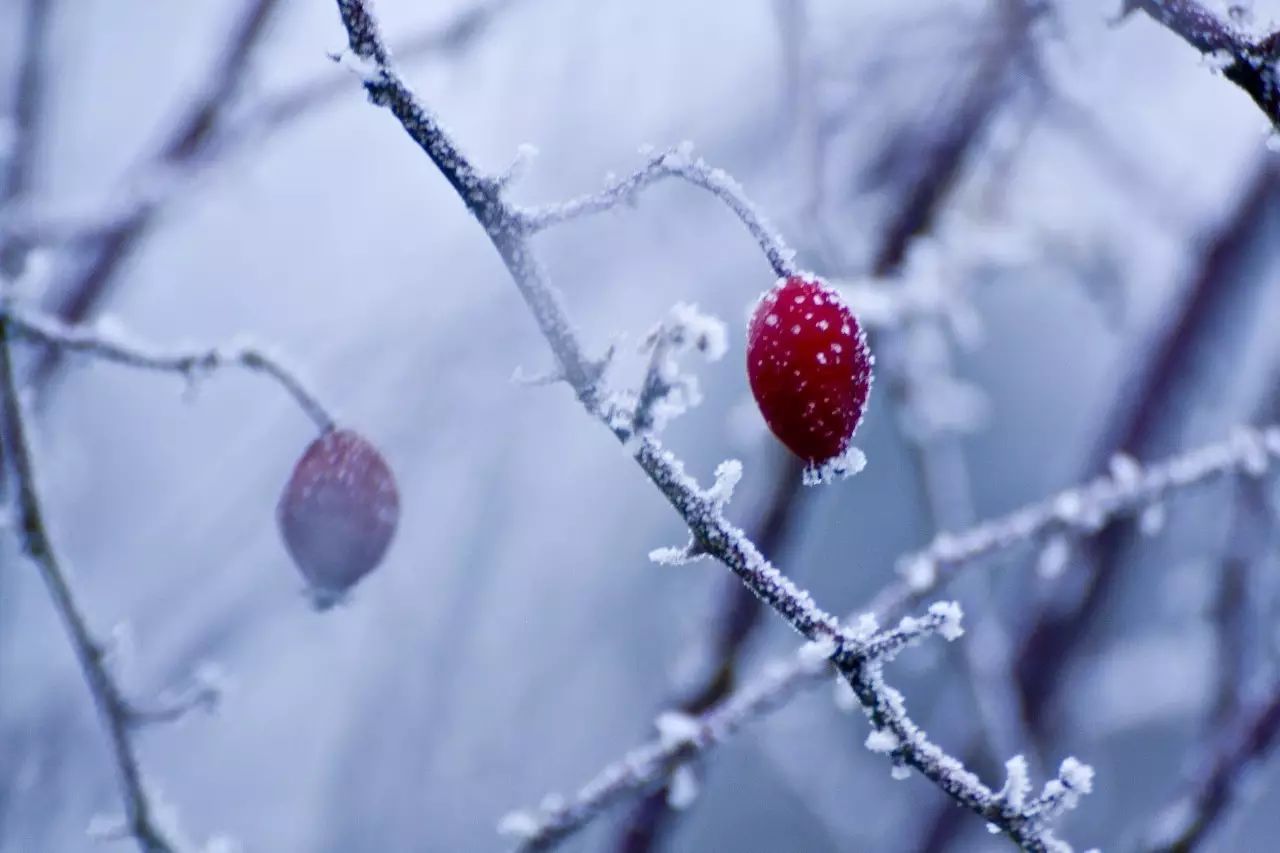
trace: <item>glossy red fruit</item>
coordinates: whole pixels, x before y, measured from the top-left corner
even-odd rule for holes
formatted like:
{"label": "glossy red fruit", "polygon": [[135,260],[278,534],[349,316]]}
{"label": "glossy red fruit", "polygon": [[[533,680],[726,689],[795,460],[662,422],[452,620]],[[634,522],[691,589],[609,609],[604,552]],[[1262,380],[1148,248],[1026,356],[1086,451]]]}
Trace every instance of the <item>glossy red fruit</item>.
{"label": "glossy red fruit", "polygon": [[394,537],[399,517],[399,497],[393,473],[380,453],[358,433],[342,428],[325,432],[306,448],[284,489],[277,507],[277,520],[286,548],[306,579],[311,595],[319,607],[331,605],[380,563]]}
{"label": "glossy red fruit", "polygon": [[748,328],[747,367],[750,386],[763,416],[773,433],[814,471],[839,463],[850,450],[850,443],[864,412],[872,380],[872,357],[859,322],[837,292],[816,278],[796,275],[781,280],[758,301]]}

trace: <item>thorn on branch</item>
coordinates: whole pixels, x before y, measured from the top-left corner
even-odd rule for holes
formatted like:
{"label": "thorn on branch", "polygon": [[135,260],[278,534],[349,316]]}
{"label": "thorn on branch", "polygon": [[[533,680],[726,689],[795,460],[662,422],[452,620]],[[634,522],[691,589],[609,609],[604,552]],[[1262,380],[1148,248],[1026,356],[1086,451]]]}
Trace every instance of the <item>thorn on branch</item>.
{"label": "thorn on branch", "polygon": [[632,439],[660,432],[668,422],[701,402],[701,393],[695,376],[680,373],[677,356],[689,350],[697,351],[711,361],[719,360],[727,350],[727,332],[722,321],[701,313],[695,305],[679,303],[672,307],[669,318],[651,332],[644,343],[650,350],[649,364],[637,396],[631,420],[630,431]]}

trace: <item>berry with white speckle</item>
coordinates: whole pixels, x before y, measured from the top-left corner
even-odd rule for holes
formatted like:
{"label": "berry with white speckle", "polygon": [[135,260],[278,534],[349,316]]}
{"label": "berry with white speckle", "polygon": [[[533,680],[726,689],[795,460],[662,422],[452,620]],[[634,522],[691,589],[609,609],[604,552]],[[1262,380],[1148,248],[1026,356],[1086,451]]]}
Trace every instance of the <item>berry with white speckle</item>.
{"label": "berry with white speckle", "polygon": [[751,389],[767,424],[780,441],[815,470],[843,457],[850,451],[850,442],[864,412],[872,380],[873,359],[857,319],[838,293],[816,278],[798,275],[783,279],[760,298],[749,323],[747,349],[747,369]]}

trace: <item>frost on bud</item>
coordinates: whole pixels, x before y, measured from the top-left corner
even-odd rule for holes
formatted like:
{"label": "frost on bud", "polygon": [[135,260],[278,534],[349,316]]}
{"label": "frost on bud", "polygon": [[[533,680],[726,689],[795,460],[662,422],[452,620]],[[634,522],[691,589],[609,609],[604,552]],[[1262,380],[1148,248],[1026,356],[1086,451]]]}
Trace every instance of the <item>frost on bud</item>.
{"label": "frost on bud", "polygon": [[332,605],[381,562],[394,536],[399,519],[399,496],[393,474],[381,454],[366,439],[351,430],[340,429],[327,432],[309,445],[294,469],[277,505],[277,519],[285,546],[306,580],[316,606],[323,609]]}

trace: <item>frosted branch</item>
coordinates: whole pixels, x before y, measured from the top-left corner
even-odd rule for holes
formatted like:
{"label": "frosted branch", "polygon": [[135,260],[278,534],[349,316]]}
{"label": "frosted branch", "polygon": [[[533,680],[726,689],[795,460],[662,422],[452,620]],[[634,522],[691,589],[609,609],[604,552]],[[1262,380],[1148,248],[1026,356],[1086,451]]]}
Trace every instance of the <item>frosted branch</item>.
{"label": "frosted branch", "polygon": [[[851,684],[873,727],[867,741],[868,749],[889,756],[896,768],[915,767],[962,804],[1001,827],[1026,850],[1052,850],[1053,837],[1045,823],[1075,802],[1057,793],[1060,786],[1069,794],[1087,793],[1087,785],[1066,788],[1061,778],[1046,785],[1046,796],[1028,804],[1008,795],[1009,785],[999,793],[990,790],[925,736],[908,716],[901,695],[883,682],[882,667],[902,650],[935,633],[950,641],[960,637],[960,610],[954,603],[937,603],[923,617],[904,617],[896,628],[866,634],[853,645],[841,648],[831,641],[814,641],[800,648],[790,666],[771,666],[763,677],[700,718],[673,713],[660,717],[659,735],[607,767],[568,800],[552,795],[537,809],[516,812],[504,818],[499,827],[518,841],[522,850],[548,850],[627,796],[657,788],[695,756],[731,737],[744,723],[786,702],[799,681],[829,672],[828,661],[850,676]],[[1077,770],[1073,779],[1092,772],[1072,759],[1063,764]]]}
{"label": "frosted branch", "polygon": [[1280,683],[1273,683],[1268,694],[1242,711],[1235,720],[1225,725],[1224,732],[1211,752],[1203,758],[1185,789],[1162,809],[1147,832],[1143,849],[1155,853],[1194,850],[1205,836],[1227,813],[1240,795],[1247,769],[1262,761],[1273,750],[1280,727]]}
{"label": "frosted branch", "polygon": [[157,810],[145,788],[131,732],[134,721],[132,708],[107,666],[105,647],[92,635],[85,616],[53,544],[43,514],[24,415],[21,409],[8,340],[15,322],[9,317],[0,316],[0,405],[2,412],[4,445],[16,482],[16,498],[19,521],[16,529],[23,552],[36,565],[70,639],[81,671],[92,695],[101,721],[109,736],[125,806],[124,830],[135,839],[143,853],[177,853],[179,847],[159,824]]}
{"label": "frosted branch", "polygon": [[[922,550],[901,556],[897,562],[902,579],[881,591],[868,614],[849,613],[846,623],[861,623],[855,639],[874,633],[876,621],[899,619],[910,605],[949,582],[961,569],[985,557],[1038,539],[1054,531],[1091,535],[1121,516],[1144,515],[1174,493],[1231,473],[1260,477],[1280,460],[1280,425],[1258,430],[1242,429],[1229,439],[1196,448],[1142,468],[1130,460],[1111,466],[1111,472],[1086,485],[1062,491],[1008,514],[955,534],[941,534]],[[802,692],[827,681],[829,669],[812,666],[815,644],[808,644],[792,657],[774,661],[722,702],[697,718],[703,727],[712,726],[720,735],[686,747],[686,752],[699,753],[722,742],[745,725],[787,704]],[[637,773],[616,774],[617,764],[597,775],[597,782],[608,777],[611,783],[602,790],[590,784],[582,792],[595,795],[589,807],[576,800],[584,808],[572,811],[576,830],[614,804],[658,785],[662,778]],[[1000,794],[1014,803],[1024,803],[1029,787],[1017,796],[1011,792],[1025,789],[1026,763],[1019,755]],[[650,556],[661,561],[681,562],[689,557],[678,549],[664,549]],[[843,679],[839,681],[837,697],[858,707],[859,700]],[[656,773],[669,772],[669,766],[646,767]],[[892,634],[881,634],[876,642],[885,643]],[[1092,511],[1081,510],[1087,500]]]}
{"label": "frosted branch", "polygon": [[646,343],[650,350],[650,359],[636,402],[631,421],[631,430],[634,436],[660,432],[668,422],[701,402],[701,393],[695,376],[680,373],[676,356],[688,350],[697,351],[711,361],[722,359],[727,347],[725,325],[717,319],[701,314],[696,306],[680,303],[672,307],[669,319],[652,332]]}
{"label": "frosted branch", "polygon": [[692,144],[685,143],[652,156],[640,169],[623,178],[608,183],[604,189],[557,204],[535,207],[513,209],[522,230],[529,235],[571,220],[604,212],[622,205],[634,205],[642,191],[665,179],[678,178],[707,191],[725,203],[742,222],[759,245],[777,276],[786,277],[795,274],[794,253],[746,195],[740,184],[724,170],[710,166],[703,158],[694,155]]}
{"label": "frosted branch", "polygon": [[52,318],[0,306],[0,316],[7,318],[14,334],[57,348],[140,369],[176,373],[190,380],[226,367],[236,367],[265,375],[280,385],[323,433],[334,428],[335,420],[295,373],[283,366],[278,360],[251,346],[235,345],[219,348],[163,351],[81,327],[68,325]]}
{"label": "frosted branch", "polygon": [[1247,92],[1275,127],[1280,127],[1280,91],[1275,62],[1280,53],[1280,32],[1257,38],[1241,31],[1195,0],[1124,0],[1120,18],[1139,10],[1177,35],[1210,60],[1225,77]]}
{"label": "frosted branch", "polygon": [[[879,660],[860,653],[865,644],[761,555],[754,543],[724,517],[722,495],[702,491],[677,458],[650,435],[642,435],[633,454],[637,462],[682,517],[699,549],[723,563],[760,599],[810,642],[830,651],[830,660],[847,680],[877,730],[888,729],[900,742],[893,752],[895,763],[918,770],[958,803],[996,825],[1026,850],[1047,850],[1047,832],[1036,817],[1007,809],[980,781],[932,743],[907,718],[900,696],[881,681]],[[599,385],[600,377],[582,348],[565,311],[547,282],[527,240],[534,231],[573,216],[553,215],[546,219],[512,207],[503,197],[501,183],[479,172],[395,72],[374,18],[362,0],[336,0],[353,55],[375,68],[361,76],[372,103],[390,109],[406,132],[432,160],[488,234],[562,367],[565,377],[588,412],[606,424],[621,442],[634,438],[622,424],[624,418]],[[728,176],[693,160],[688,151],[676,150],[650,162],[654,174],[692,174],[747,221],[775,271],[784,276],[792,270],[790,253],[774,238]],[[946,607],[932,610],[924,622],[900,625],[886,656],[930,630],[958,637],[957,613]],[[663,761],[665,752],[640,753],[598,781],[605,790],[625,789],[637,763]],[[503,828],[529,841],[541,824],[522,813],[503,820]],[[622,188],[603,202],[586,199],[578,205],[584,213],[609,208],[628,195]],[[695,737],[678,741],[682,750],[700,739]],[[653,182],[641,173],[635,187]]]}

